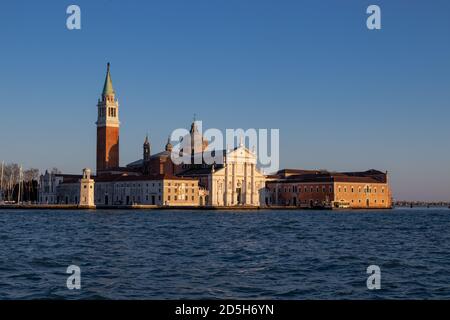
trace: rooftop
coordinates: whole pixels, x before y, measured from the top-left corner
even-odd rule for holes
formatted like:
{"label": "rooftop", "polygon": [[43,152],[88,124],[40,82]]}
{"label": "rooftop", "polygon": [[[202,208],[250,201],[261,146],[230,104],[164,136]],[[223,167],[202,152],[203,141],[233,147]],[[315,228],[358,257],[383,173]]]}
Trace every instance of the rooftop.
{"label": "rooftop", "polygon": [[[311,182],[309,183],[318,182],[344,182],[367,183],[387,183],[387,173],[372,169],[361,172],[331,172],[324,170],[299,170],[285,169],[287,170],[282,170],[277,173],[279,179],[271,182],[274,183]],[[286,172],[292,173],[287,175]]]}

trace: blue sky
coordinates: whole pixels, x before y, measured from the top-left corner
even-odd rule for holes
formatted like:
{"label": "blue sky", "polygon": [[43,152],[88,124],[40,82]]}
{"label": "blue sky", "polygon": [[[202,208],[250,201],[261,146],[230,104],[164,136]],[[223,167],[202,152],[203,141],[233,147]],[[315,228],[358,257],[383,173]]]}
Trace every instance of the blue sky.
{"label": "blue sky", "polygon": [[[112,78],[120,105],[121,131],[121,165],[141,157],[143,139],[149,132],[153,152],[161,150],[169,133],[175,128],[188,127],[195,112],[206,128],[280,128],[281,167],[294,168],[319,168],[333,170],[363,170],[371,168],[390,171],[395,197],[399,199],[450,200],[450,110],[450,2],[442,0],[338,1],[237,0],[131,1],[96,0],[90,1],[2,1],[0,9],[0,159],[42,169],[56,166],[64,171],[78,173],[83,166],[95,167],[95,139],[96,103],[103,85],[106,63],[111,62]],[[382,31],[369,31],[366,27],[366,7],[377,3],[382,9]],[[82,29],[77,31],[66,30],[66,7],[71,4],[80,5],[82,12]]]}

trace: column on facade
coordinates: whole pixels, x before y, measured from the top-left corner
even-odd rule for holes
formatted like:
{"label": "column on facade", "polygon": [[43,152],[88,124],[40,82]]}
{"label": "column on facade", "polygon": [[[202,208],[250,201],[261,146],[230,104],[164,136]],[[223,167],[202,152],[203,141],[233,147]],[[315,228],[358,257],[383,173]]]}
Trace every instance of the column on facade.
{"label": "column on facade", "polygon": [[279,188],[279,184],[277,182],[275,185],[275,202],[277,206],[279,203],[279,198],[278,200],[279,191],[278,193]]}
{"label": "column on facade", "polygon": [[232,192],[231,204],[233,205],[237,204],[235,203],[236,199],[236,163],[232,163],[232,184],[231,188],[232,188],[231,192]]}
{"label": "column on facade", "polygon": [[249,193],[248,192],[248,172],[247,163],[244,161],[242,165],[243,165],[244,176],[242,185],[246,185],[242,188],[242,199],[243,204],[247,205],[248,203],[249,202],[247,196],[248,198]]}
{"label": "column on facade", "polygon": [[255,203],[256,190],[255,179],[255,164],[252,163],[251,166],[251,204],[254,205]]}
{"label": "column on facade", "polygon": [[229,182],[229,167],[228,163],[225,163],[225,184],[223,192],[223,197],[224,197],[223,201],[225,206],[227,206],[229,205],[228,200],[228,196],[229,190],[228,186]]}
{"label": "column on facade", "polygon": [[210,194],[208,198],[210,203],[205,203],[205,205],[217,205],[218,198],[216,198],[215,194],[217,186],[217,182],[213,177],[213,173],[210,173],[208,176],[208,183]]}

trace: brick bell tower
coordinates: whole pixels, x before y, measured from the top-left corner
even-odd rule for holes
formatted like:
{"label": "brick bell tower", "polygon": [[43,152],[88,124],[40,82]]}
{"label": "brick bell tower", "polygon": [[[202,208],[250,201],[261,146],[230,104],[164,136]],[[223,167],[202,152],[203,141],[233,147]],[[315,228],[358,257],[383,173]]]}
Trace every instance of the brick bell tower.
{"label": "brick bell tower", "polygon": [[101,99],[98,100],[98,116],[96,124],[97,126],[97,139],[96,162],[97,176],[101,170],[102,171],[119,167],[119,129],[120,125],[119,118],[119,104],[115,97],[115,92],[113,88],[110,72],[110,65],[108,62],[107,67],[107,72]]}

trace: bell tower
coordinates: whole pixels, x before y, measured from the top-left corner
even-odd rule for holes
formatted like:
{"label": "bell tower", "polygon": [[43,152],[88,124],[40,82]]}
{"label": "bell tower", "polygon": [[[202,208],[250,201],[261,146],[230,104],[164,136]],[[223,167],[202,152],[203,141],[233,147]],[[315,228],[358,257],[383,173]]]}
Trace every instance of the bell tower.
{"label": "bell tower", "polygon": [[144,162],[148,161],[150,158],[150,143],[147,135],[144,142],[143,147],[143,158]]}
{"label": "bell tower", "polygon": [[150,143],[147,135],[144,142],[143,147],[143,172],[145,175],[149,174],[150,170],[149,166],[150,164]]}
{"label": "bell tower", "polygon": [[97,106],[98,110],[97,127],[97,139],[96,162],[97,176],[100,171],[119,167],[119,129],[120,125],[119,118],[119,104],[115,97],[115,92],[113,88],[110,72],[110,65],[108,62],[106,77],[101,97],[98,101]]}

